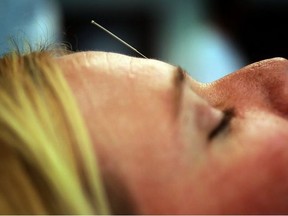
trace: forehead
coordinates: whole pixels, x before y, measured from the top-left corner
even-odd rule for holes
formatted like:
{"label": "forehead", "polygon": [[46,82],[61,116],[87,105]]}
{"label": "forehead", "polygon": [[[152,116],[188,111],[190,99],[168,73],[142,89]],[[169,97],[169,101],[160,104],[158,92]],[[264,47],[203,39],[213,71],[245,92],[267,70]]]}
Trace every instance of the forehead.
{"label": "forehead", "polygon": [[[86,100],[100,103],[104,102],[108,105],[114,106],[122,104],[131,104],[132,101],[136,110],[136,105],[145,104],[145,108],[158,106],[157,112],[165,108],[166,115],[169,109],[171,114],[178,113],[181,102],[183,89],[183,85],[186,79],[186,73],[180,67],[176,67],[160,61],[148,59],[135,58],[119,54],[102,52],[84,52],[68,55],[58,59],[58,61],[72,87],[74,93],[82,98],[90,98]],[[159,106],[161,104],[166,104],[165,107]]]}
{"label": "forehead", "polygon": [[105,77],[111,79],[115,78],[116,79],[130,80],[140,81],[144,84],[145,83],[151,86],[156,85],[163,86],[172,84],[178,86],[185,78],[185,73],[182,69],[160,61],[150,59],[146,59],[136,58],[124,55],[114,53],[100,52],[80,52],[60,57],[56,59],[60,66],[63,70],[65,74],[72,76],[76,74],[88,79],[90,75],[91,76],[97,77]]}

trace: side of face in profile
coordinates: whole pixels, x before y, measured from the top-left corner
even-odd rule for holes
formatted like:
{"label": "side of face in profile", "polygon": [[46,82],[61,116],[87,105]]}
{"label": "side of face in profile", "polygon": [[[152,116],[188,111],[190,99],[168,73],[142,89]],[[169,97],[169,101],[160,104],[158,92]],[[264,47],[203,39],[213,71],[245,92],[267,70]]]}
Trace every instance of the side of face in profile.
{"label": "side of face in profile", "polygon": [[[57,125],[59,134],[73,135],[71,139],[60,139],[69,146],[67,154],[72,149],[73,160],[63,156],[63,161],[73,161],[66,169],[79,170],[71,177],[80,179],[79,188],[85,193],[80,193],[87,207],[83,212],[100,212],[98,207],[110,208],[111,213],[126,214],[250,214],[288,213],[288,173],[286,167],[288,160],[287,102],[288,86],[288,61],[280,58],[271,59],[253,64],[215,82],[207,84],[201,84],[189,77],[183,69],[155,60],[134,58],[118,54],[101,52],[82,52],[51,59],[46,67],[52,65],[57,74],[64,75],[61,82],[66,82],[71,91],[71,100],[75,100],[75,108],[73,116],[69,107],[65,106],[66,96],[57,99],[56,105],[46,107],[56,113],[60,109],[62,118],[49,118],[51,125]],[[66,208],[54,207],[54,213],[82,211],[76,208],[71,209],[65,200],[66,196],[59,196],[61,189],[52,187],[58,193],[50,193],[49,197],[66,204]],[[87,177],[91,171],[88,160],[84,160],[85,155],[98,160],[93,169],[99,169],[100,178],[91,178],[87,184]],[[33,200],[45,200],[45,204],[41,212],[47,212],[53,205],[40,188],[35,186],[34,194],[43,194]],[[96,191],[102,191],[100,196],[88,194],[91,188]],[[33,167],[36,162],[31,158],[27,167]],[[81,150],[82,140],[86,140],[85,150]],[[49,185],[45,175],[39,175],[45,183]],[[20,134],[22,125],[20,121],[18,129]],[[56,94],[51,93],[51,102]],[[45,151],[38,154],[50,155]],[[36,175],[29,173],[29,179]],[[94,186],[92,179],[98,179]],[[36,67],[43,68],[41,62]],[[72,126],[73,130],[63,130]],[[76,126],[83,120],[80,128]],[[36,173],[43,173],[39,168]],[[77,112],[77,120],[73,119]]]}

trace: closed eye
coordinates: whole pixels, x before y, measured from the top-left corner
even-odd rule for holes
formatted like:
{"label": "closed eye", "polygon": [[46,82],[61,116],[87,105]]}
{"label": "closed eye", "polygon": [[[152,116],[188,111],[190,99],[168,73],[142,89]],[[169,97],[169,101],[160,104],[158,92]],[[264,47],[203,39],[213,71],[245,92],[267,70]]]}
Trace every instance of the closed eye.
{"label": "closed eye", "polygon": [[231,120],[232,120],[235,115],[235,110],[233,107],[232,109],[228,109],[222,112],[224,113],[224,114],[222,119],[219,124],[218,124],[216,128],[213,129],[210,133],[208,137],[208,140],[211,140],[217,136],[222,132],[226,130],[230,125]]}

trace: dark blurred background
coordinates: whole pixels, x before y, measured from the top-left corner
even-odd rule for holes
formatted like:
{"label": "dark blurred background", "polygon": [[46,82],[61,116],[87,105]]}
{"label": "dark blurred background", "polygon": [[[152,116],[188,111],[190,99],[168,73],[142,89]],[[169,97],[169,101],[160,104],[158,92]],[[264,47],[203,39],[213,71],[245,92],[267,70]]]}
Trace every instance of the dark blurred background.
{"label": "dark blurred background", "polygon": [[148,57],[166,61],[172,64],[179,65],[188,71],[195,79],[205,82],[210,82],[253,62],[272,57],[288,57],[287,23],[288,19],[288,0],[137,0],[32,0],[0,0],[0,21],[1,25],[0,42],[0,53],[9,51],[7,40],[10,36],[16,37],[18,42],[25,37],[29,43],[36,46],[40,43],[52,43],[64,41],[75,51],[94,50],[117,52],[134,56],[139,56],[90,23],[93,19],[132,45]]}

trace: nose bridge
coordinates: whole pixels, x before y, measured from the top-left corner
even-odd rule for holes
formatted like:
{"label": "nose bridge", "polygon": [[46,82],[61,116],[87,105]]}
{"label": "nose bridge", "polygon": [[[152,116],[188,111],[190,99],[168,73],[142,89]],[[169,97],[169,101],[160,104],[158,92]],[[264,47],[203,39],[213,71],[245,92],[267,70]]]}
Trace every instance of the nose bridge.
{"label": "nose bridge", "polygon": [[288,60],[281,58],[274,58],[252,64],[241,69],[213,83],[203,85],[203,95],[212,105],[222,109],[225,109],[233,107],[240,108],[255,106],[268,109],[282,109],[288,107]]}

